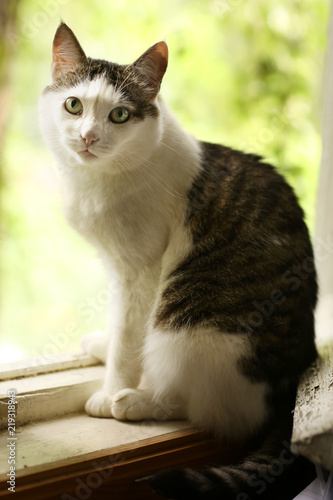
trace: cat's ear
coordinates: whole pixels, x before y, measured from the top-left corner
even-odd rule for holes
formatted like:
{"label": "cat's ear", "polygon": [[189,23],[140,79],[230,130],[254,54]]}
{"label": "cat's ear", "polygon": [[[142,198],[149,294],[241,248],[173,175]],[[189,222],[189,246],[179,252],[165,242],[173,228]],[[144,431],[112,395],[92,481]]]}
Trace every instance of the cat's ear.
{"label": "cat's ear", "polygon": [[155,98],[159,91],[162,80],[163,77],[167,68],[168,60],[168,49],[167,44],[163,41],[161,41],[149,48],[138,60],[134,62],[133,66],[138,70],[141,77],[147,84],[147,90],[150,95],[150,99]]}
{"label": "cat's ear", "polygon": [[60,77],[65,73],[74,71],[77,66],[87,59],[83,50],[73,32],[65,23],[61,23],[56,32],[53,42],[53,55],[51,68],[52,78],[54,80]]}

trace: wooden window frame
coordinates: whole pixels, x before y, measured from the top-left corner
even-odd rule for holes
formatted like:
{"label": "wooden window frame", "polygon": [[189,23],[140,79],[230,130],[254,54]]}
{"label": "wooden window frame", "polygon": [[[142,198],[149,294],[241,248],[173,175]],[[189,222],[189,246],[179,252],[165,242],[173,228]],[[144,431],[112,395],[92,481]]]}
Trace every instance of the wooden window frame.
{"label": "wooden window frame", "polygon": [[[69,500],[85,498],[102,500],[111,498],[132,499],[148,499],[153,493],[146,481],[137,481],[164,468],[185,466],[200,467],[216,463],[227,463],[241,456],[242,450],[234,447],[231,442],[216,443],[213,439],[183,423],[181,429],[165,433],[161,422],[161,434],[144,439],[135,440],[126,444],[103,448],[54,461],[46,461],[34,466],[19,467],[15,473],[15,498],[25,500]],[[0,380],[0,426],[2,436],[0,440],[5,444],[8,439],[8,390],[15,389],[17,403],[16,412],[17,446],[20,447],[20,438],[30,427],[37,433],[43,422],[50,423],[64,419],[64,426],[78,415],[83,416],[85,402],[91,393],[102,385],[105,368],[96,359],[81,353],[58,354],[38,365],[33,362],[11,363],[2,368]],[[8,490],[7,473],[1,469],[0,478],[0,498],[8,498],[13,493]],[[154,422],[157,429],[160,423]],[[61,445],[62,436],[58,436]],[[95,419],[97,427],[99,419]],[[159,497],[156,493],[153,498]]]}
{"label": "wooden window frame", "polygon": [[17,396],[16,424],[20,426],[43,419],[49,419],[71,413],[83,411],[85,402],[92,393],[101,387],[104,375],[104,367],[94,358],[79,352],[75,353],[61,353],[48,358],[36,365],[34,359],[18,362],[10,363],[4,366],[0,374],[0,429],[7,426],[7,390],[11,388],[15,389]]}

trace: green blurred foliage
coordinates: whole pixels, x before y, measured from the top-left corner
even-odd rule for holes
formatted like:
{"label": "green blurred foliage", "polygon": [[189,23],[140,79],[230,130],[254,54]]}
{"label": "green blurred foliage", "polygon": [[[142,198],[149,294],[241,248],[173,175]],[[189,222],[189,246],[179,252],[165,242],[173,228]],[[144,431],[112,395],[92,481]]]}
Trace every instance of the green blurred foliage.
{"label": "green blurred foliage", "polygon": [[156,41],[166,38],[170,51],[170,62],[162,87],[162,95],[185,128],[198,138],[261,154],[279,168],[293,185],[306,212],[309,225],[313,227],[317,176],[320,159],[320,103],[329,6],[326,0],[258,0],[249,3],[244,0],[140,0],[91,1],[87,0],[21,0],[19,12],[19,34],[10,34],[16,55],[13,83],[14,100],[4,148],[5,184],[3,202],[7,232],[1,253],[7,270],[2,278],[3,301],[1,342],[3,357],[42,356],[77,347],[81,334],[106,325],[107,296],[112,303],[113,295],[107,294],[104,274],[94,250],[70,229],[62,217],[55,163],[39,136],[37,104],[39,94],[48,82],[52,39],[60,19],[64,20],[74,31],[88,55],[121,63],[130,63]]}

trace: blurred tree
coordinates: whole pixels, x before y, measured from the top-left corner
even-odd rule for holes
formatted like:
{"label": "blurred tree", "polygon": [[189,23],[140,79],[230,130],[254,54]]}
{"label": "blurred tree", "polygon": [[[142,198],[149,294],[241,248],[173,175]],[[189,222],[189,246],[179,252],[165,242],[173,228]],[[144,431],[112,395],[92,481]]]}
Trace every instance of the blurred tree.
{"label": "blurred tree", "polygon": [[0,144],[2,144],[3,139],[10,107],[11,86],[10,85],[12,64],[14,52],[14,47],[11,42],[12,38],[12,34],[16,31],[16,25],[19,0],[1,0],[0,5]]}
{"label": "blurred tree", "polygon": [[[3,174],[2,146],[7,122],[9,114],[11,97],[11,88],[10,84],[11,78],[11,72],[14,48],[10,41],[10,37],[9,35],[15,31],[18,9],[19,0],[1,0],[0,5],[0,239],[2,239],[2,235],[4,231],[2,224],[2,207],[1,198],[4,183]],[[0,271],[3,271],[2,266],[2,262],[0,262],[1,266]],[[3,297],[1,292],[0,299]]]}

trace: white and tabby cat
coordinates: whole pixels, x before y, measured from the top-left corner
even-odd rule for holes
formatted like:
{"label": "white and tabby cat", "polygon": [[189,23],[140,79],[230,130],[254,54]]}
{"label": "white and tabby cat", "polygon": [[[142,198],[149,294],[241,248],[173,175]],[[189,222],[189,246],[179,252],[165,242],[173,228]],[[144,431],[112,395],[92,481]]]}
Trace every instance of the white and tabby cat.
{"label": "white and tabby cat", "polygon": [[120,65],[86,57],[73,32],[63,22],[57,30],[53,45],[52,81],[40,98],[41,127],[47,143],[61,165],[61,179],[64,210],[69,224],[98,249],[108,272],[116,276],[120,285],[122,303],[115,320],[113,311],[108,334],[84,339],[85,350],[105,361],[107,365],[104,387],[87,401],[86,410],[92,416],[136,420],[153,418],[162,401],[169,402],[168,418],[188,418],[195,425],[212,432],[218,437],[229,436],[243,441],[260,435],[264,439],[262,448],[238,466],[212,469],[199,473],[187,470],[165,471],[151,479],[152,486],[169,498],[235,498],[243,492],[256,498],[255,473],[264,471],[272,460],[278,461],[282,440],[290,438],[291,416],[299,376],[315,358],[313,319],[317,288],[312,250],[302,212],[292,190],[278,173],[258,157],[196,140],[183,130],[158,94],[169,57],[165,42],[157,43],[131,65]]}

